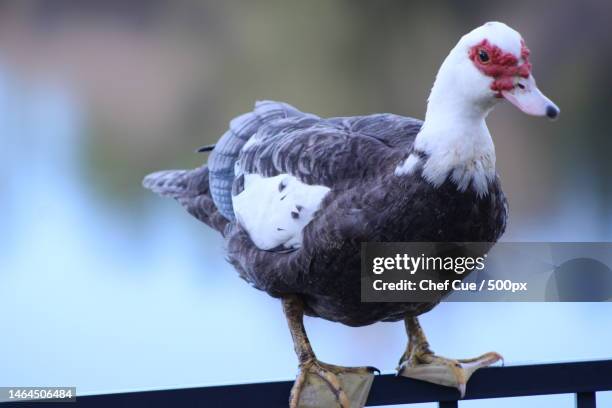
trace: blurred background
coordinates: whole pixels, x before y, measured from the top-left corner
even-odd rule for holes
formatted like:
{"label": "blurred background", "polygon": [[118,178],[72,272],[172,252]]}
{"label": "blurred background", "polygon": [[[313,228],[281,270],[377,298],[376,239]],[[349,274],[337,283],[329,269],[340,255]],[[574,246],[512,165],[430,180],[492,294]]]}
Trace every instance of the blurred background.
{"label": "blurred background", "polygon": [[[434,1],[418,4],[405,1],[96,1],[0,1],[0,219],[0,386],[53,385],[77,386],[80,394],[294,378],[297,364],[279,303],[245,284],[224,260],[222,238],[187,215],[176,203],[154,196],[140,187],[142,176],[157,169],[198,167],[206,158],[193,150],[218,139],[232,117],[249,110],[256,99],[276,99],[325,117],[388,112],[423,118],[428,94],[439,65],[462,34],[487,21],[500,19],[522,33],[531,51],[534,74],[541,89],[562,108],[561,118],[554,123],[529,117],[502,103],[487,120],[497,149],[497,165],[511,207],[506,241],[612,241],[612,141],[607,123],[612,105],[612,58],[612,3],[602,1],[474,2]],[[453,357],[475,356],[492,349],[503,353],[509,363],[604,358],[612,357],[611,304],[445,304],[425,315],[422,321],[435,351]],[[385,372],[393,369],[407,342],[402,323],[384,323],[357,329],[310,318],[305,322],[320,359],[342,365],[375,365]],[[496,406],[571,406],[571,395],[495,401]],[[464,407],[485,407],[488,401],[462,403]],[[598,395],[612,406],[612,395]]]}

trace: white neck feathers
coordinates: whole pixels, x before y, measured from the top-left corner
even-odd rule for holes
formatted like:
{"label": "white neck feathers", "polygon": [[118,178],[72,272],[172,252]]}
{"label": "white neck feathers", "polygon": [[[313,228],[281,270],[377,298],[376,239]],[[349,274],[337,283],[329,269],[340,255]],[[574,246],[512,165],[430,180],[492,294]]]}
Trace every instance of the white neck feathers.
{"label": "white neck feathers", "polygon": [[471,186],[480,197],[488,194],[488,184],[495,179],[495,152],[493,143],[485,121],[486,117],[493,107],[495,100],[471,93],[470,89],[483,85],[476,83],[467,84],[461,79],[471,77],[473,67],[463,61],[469,61],[461,50],[456,47],[445,60],[440,69],[429,97],[427,111],[424,123],[414,142],[415,152],[397,166],[394,173],[399,176],[411,174],[418,169],[422,169],[422,176],[437,188],[449,179],[456,185],[459,191],[464,191]]}

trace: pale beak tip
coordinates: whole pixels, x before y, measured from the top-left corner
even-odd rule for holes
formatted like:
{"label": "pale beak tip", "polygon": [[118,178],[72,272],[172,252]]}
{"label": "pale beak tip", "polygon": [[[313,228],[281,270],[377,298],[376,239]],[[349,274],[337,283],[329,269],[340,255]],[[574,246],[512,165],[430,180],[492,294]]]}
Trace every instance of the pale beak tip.
{"label": "pale beak tip", "polygon": [[546,115],[549,119],[554,120],[558,118],[560,111],[558,108],[552,105],[548,105],[546,109]]}

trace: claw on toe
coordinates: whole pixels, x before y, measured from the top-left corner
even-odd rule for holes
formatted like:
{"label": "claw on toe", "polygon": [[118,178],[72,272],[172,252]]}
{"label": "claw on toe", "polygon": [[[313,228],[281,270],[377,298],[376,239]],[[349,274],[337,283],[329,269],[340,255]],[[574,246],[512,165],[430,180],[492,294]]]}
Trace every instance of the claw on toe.
{"label": "claw on toe", "polygon": [[425,381],[458,389],[462,399],[465,395],[466,387],[468,381],[474,372],[480,368],[489,366],[501,360],[503,363],[503,357],[499,354],[495,352],[489,352],[475,358],[469,359],[459,359],[455,360],[437,356],[432,353],[425,353],[420,355],[416,355],[403,361],[398,368],[398,375]]}
{"label": "claw on toe", "polygon": [[367,370],[374,374],[380,374],[381,372],[380,370],[375,367],[371,366],[368,366],[364,368],[368,369]]}
{"label": "claw on toe", "polygon": [[304,364],[300,368],[300,372],[291,391],[290,408],[333,408],[338,407],[345,408],[364,407],[374,376],[374,372],[379,370],[373,367],[343,367],[326,364],[315,360]]}

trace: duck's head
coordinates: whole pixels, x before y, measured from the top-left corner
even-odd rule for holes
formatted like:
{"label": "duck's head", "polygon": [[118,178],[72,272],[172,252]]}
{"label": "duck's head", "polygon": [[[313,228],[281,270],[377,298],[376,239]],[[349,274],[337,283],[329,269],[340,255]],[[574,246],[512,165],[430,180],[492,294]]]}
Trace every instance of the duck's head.
{"label": "duck's head", "polygon": [[456,107],[460,104],[471,105],[477,110],[488,112],[499,101],[505,99],[527,114],[538,116],[546,116],[554,120],[559,114],[559,108],[538,89],[531,71],[532,67],[528,57],[530,53],[521,35],[516,31],[505,24],[498,22],[488,22],[463,36],[447,57],[439,71],[436,81],[437,93],[432,92],[431,97],[446,105],[441,99],[445,99]]}

